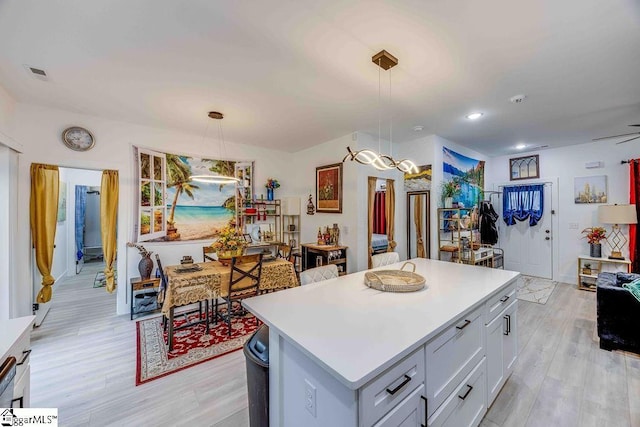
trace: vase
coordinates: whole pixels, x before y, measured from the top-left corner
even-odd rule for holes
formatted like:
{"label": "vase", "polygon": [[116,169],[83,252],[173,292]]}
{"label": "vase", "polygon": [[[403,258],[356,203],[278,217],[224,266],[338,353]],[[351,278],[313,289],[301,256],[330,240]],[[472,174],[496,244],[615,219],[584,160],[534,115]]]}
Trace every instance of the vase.
{"label": "vase", "polygon": [[452,208],[453,204],[453,198],[451,197],[445,197],[444,202],[444,207],[447,208]]}
{"label": "vase", "polygon": [[239,249],[231,250],[220,250],[216,252],[218,260],[222,265],[227,266],[232,258],[235,257],[240,256],[243,254],[243,250],[244,249],[240,248]]}
{"label": "vase", "polygon": [[267,200],[269,201],[273,201],[274,199],[274,189],[270,188],[267,188]]}
{"label": "vase", "polygon": [[590,256],[596,258],[600,258],[601,256],[601,246],[603,246],[599,243],[595,244],[590,244]]}
{"label": "vase", "polygon": [[153,269],[153,261],[148,254],[147,256],[143,256],[139,262],[138,267],[139,273],[142,280],[146,280],[150,279],[151,273]]}

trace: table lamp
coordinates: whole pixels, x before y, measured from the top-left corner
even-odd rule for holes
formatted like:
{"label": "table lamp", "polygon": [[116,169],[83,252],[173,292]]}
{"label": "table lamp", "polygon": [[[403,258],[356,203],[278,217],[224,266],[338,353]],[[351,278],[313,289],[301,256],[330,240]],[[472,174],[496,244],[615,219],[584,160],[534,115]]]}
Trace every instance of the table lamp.
{"label": "table lamp", "polygon": [[598,208],[598,216],[599,222],[606,224],[612,224],[611,236],[606,240],[611,248],[611,255],[607,258],[623,260],[624,258],[621,250],[626,244],[628,240],[620,230],[620,224],[637,224],[636,206],[631,204],[619,205],[600,205]]}

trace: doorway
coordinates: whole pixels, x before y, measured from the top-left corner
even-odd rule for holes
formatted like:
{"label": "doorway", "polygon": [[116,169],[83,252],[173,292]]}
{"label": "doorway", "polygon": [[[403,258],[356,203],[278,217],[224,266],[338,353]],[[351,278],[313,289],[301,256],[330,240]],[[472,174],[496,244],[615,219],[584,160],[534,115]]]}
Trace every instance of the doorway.
{"label": "doorway", "polygon": [[[528,220],[522,221],[516,221],[515,225],[507,226],[501,215],[499,222],[499,246],[504,249],[504,267],[508,270],[518,271],[523,274],[552,280],[553,276],[552,212],[553,208],[552,186],[551,182],[539,183],[534,182],[530,184],[543,184],[543,205],[542,216],[536,225],[530,226]],[[504,201],[502,190],[499,194],[499,205],[502,214]],[[500,186],[501,190],[508,185]]]}

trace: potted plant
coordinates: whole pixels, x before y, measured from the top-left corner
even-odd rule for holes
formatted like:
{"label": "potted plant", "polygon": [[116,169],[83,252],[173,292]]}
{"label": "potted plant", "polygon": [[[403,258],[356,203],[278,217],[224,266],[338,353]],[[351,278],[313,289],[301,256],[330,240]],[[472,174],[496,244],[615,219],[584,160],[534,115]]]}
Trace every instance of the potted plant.
{"label": "potted plant", "polygon": [[243,251],[247,244],[242,235],[239,234],[235,227],[225,226],[219,233],[218,239],[210,246],[215,249],[217,254],[218,260],[225,265],[225,261],[235,256],[242,255]]}
{"label": "potted plant", "polygon": [[266,183],[265,186],[267,189],[267,200],[269,201],[273,201],[274,199],[274,192],[273,190],[280,187],[280,185],[277,179],[269,178]]}
{"label": "potted plant", "polygon": [[581,233],[585,235],[582,237],[587,239],[590,246],[590,257],[601,258],[601,241],[606,239],[606,232],[605,228],[601,227],[590,227],[584,229]]}
{"label": "potted plant", "polygon": [[455,177],[449,181],[443,181],[441,191],[441,195],[443,202],[445,208],[451,208],[453,204],[453,198],[461,193],[461,188],[459,178]]}

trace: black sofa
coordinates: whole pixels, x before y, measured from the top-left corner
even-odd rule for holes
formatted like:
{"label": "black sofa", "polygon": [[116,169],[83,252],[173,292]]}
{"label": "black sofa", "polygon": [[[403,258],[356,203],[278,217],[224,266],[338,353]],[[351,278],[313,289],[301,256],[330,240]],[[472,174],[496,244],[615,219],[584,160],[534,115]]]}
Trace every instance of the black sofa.
{"label": "black sofa", "polygon": [[597,319],[598,335],[600,339],[600,348],[607,350],[619,349],[640,354],[640,302],[622,285],[640,278],[640,274],[628,273],[615,273],[603,272],[598,275],[596,283],[597,287]]}

